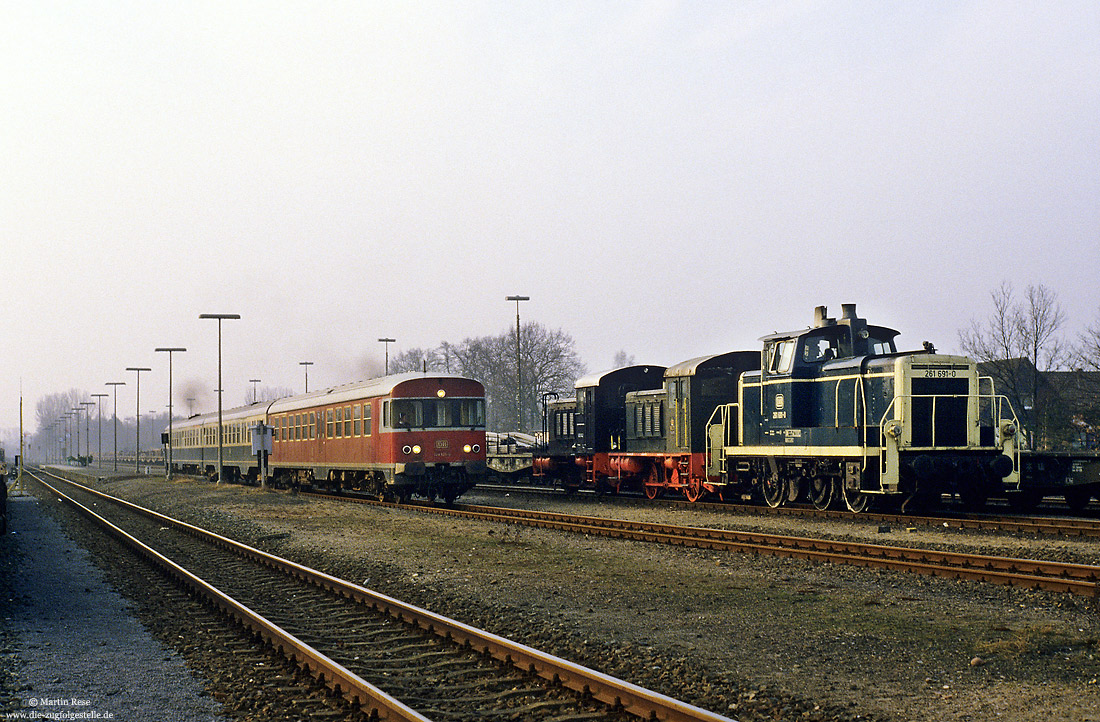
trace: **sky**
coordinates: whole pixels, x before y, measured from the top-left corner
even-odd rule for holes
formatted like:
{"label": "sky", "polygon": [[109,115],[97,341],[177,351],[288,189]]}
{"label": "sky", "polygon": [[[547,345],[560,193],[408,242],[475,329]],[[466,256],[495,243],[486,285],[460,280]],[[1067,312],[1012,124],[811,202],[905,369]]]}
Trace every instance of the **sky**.
{"label": "sky", "polygon": [[[30,431],[38,398],[73,388],[99,394],[119,380],[119,414],[163,412],[168,403],[168,356],[153,349],[174,345],[173,388],[177,413],[191,396],[195,412],[216,409],[218,328],[201,313],[240,313],[221,327],[225,405],[243,404],[250,380],[303,391],[306,360],[312,389],[363,379],[383,362],[382,336],[395,338],[389,353],[507,331],[517,308],[504,297],[522,293],[521,318],[570,333],[590,371],[608,367],[620,349],[642,363],[669,364],[708,353],[759,348],[760,335],[810,325],[815,305],[854,303],[869,322],[900,329],[899,346],[958,351],[958,331],[993,312],[989,294],[1003,283],[1045,285],[1059,294],[1070,339],[1100,317],[1100,3],[1078,2],[723,0],[463,2],[185,2],[5,0],[0,4],[0,251],[4,350],[0,351],[0,430],[18,429],[20,396]],[[131,366],[146,367],[138,403]]]}

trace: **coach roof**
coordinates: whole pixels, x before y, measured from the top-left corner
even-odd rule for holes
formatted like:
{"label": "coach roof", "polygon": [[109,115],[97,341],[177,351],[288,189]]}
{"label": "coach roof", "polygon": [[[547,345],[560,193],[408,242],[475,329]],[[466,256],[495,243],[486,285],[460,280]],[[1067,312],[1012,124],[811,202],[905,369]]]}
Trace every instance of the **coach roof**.
{"label": "coach roof", "polygon": [[336,404],[391,394],[396,387],[403,383],[414,380],[425,379],[476,381],[467,377],[455,374],[439,373],[410,372],[380,377],[281,399],[272,402],[268,410],[269,415],[332,404]]}

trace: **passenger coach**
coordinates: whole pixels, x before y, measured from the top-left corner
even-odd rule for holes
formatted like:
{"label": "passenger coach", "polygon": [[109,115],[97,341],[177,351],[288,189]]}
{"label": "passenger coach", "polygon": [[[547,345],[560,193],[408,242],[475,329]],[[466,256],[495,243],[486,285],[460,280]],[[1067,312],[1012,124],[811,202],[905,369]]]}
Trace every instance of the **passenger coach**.
{"label": "passenger coach", "polygon": [[[474,485],[485,473],[485,406],[483,385],[475,380],[448,374],[408,373],[388,376],[223,412],[224,431],[223,452],[227,475],[255,480],[260,473],[252,437],[265,426],[273,431],[269,467],[276,484],[361,490],[381,498],[406,498],[414,494],[431,499],[442,498],[450,502]],[[217,414],[205,414],[175,425],[174,466],[182,471],[215,474],[217,462]]]}

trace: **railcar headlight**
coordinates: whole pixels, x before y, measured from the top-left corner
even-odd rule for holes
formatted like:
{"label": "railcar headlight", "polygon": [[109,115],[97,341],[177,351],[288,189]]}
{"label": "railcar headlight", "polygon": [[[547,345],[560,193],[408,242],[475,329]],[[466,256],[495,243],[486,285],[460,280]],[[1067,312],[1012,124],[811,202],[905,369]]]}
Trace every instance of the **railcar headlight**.
{"label": "railcar headlight", "polygon": [[471,453],[473,449],[473,448],[470,444],[466,444],[463,448],[464,453]]}
{"label": "railcar headlight", "polygon": [[421,446],[417,444],[412,446],[412,452],[415,454],[420,454],[421,452]]}
{"label": "railcar headlight", "polygon": [[407,455],[411,453],[412,451],[412,447],[408,445],[405,445],[402,449],[403,453]]}
{"label": "railcar headlight", "polygon": [[481,448],[479,444],[474,444],[473,447],[473,452],[475,453],[480,452]]}

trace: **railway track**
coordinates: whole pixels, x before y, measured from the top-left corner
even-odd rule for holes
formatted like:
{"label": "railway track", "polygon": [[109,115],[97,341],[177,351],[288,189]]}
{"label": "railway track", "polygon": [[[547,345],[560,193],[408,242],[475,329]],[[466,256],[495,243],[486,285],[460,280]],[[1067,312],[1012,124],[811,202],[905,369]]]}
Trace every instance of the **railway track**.
{"label": "railway track", "polygon": [[373,719],[435,721],[478,719],[571,720],[621,720],[637,718],[678,722],[718,722],[726,718],[446,618],[217,535],[54,475],[52,482],[35,473],[38,482],[196,594],[201,595]]}
{"label": "railway track", "polygon": [[[894,524],[900,526],[930,526],[1072,538],[1100,538],[1100,520],[1083,518],[1012,516],[989,514],[952,514],[937,516],[864,512],[857,515],[845,511],[819,510],[809,506],[788,506],[772,508],[766,506],[723,502],[691,502],[674,498],[663,498],[653,502],[640,497],[614,497],[645,504],[657,504],[726,513],[787,516],[798,518],[815,518],[853,520]],[[511,487],[503,485],[478,485],[477,491],[535,494],[548,494],[561,495],[560,491],[530,487]]]}
{"label": "railway track", "polygon": [[1014,587],[1060,592],[1092,597],[1100,595],[1100,566],[940,551],[925,549],[699,527],[688,527],[618,519],[506,508],[465,505],[450,507],[393,504],[354,497],[315,494],[321,498],[396,506],[435,514],[459,516],[506,524],[521,524],[540,528],[697,548],[730,551],[890,569],[932,576],[979,581]]}

